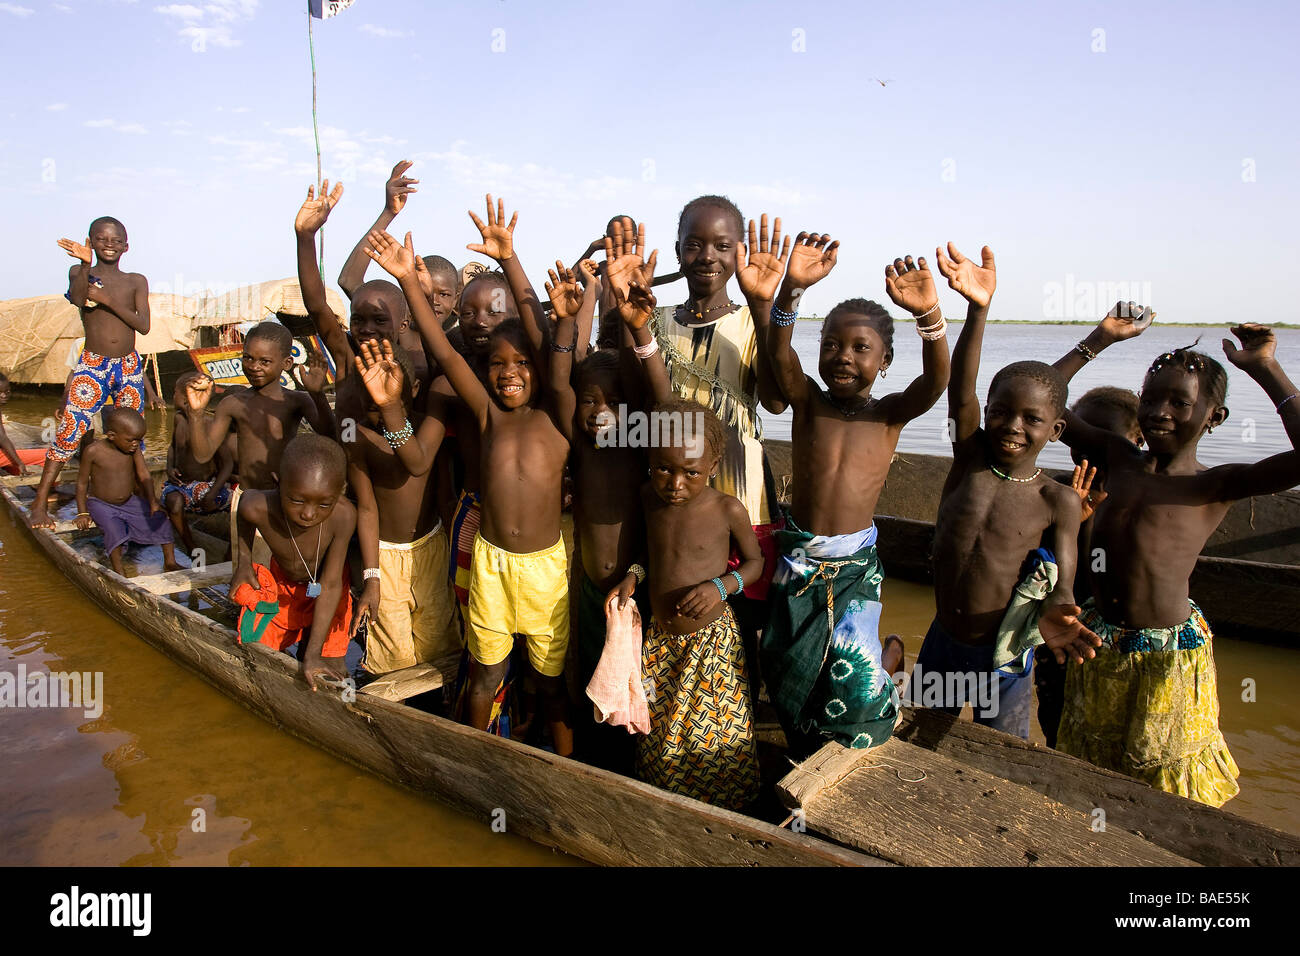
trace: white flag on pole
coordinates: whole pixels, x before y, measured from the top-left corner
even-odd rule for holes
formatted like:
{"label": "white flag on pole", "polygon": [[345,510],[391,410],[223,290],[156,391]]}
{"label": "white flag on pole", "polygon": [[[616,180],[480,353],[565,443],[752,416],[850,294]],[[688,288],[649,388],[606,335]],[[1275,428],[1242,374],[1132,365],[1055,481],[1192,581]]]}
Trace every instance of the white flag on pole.
{"label": "white flag on pole", "polygon": [[309,8],[311,16],[321,19],[326,19],[334,16],[351,6],[354,0],[309,0]]}

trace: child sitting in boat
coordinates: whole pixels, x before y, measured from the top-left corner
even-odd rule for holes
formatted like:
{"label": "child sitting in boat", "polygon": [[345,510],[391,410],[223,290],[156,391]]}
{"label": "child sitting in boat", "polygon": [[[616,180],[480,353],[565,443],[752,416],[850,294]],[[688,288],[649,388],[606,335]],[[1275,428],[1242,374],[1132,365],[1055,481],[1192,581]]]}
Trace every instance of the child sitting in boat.
{"label": "child sitting in boat", "polygon": [[105,435],[83,450],[76,488],[77,512],[76,527],[86,531],[92,522],[103,531],[103,543],[115,573],[124,574],[123,549],[127,542],[162,546],[165,570],[177,570],[171,527],[154,491],[154,486],[140,446],[146,432],[146,424],[139,412],[129,408],[112,406],[103,411]]}
{"label": "child sitting in boat", "polygon": [[[28,465],[40,464],[44,459],[46,450],[39,448],[30,448],[16,449],[5,430],[3,413],[0,413],[0,468],[9,474],[28,475]],[[0,409],[7,405],[11,394],[11,382],[4,373],[0,371]]]}
{"label": "child sitting in boat", "polygon": [[[1000,370],[991,381],[982,428],[976,386],[984,327],[996,281],[993,253],[984,246],[981,265],[968,260],[949,242],[947,255],[937,249],[937,265],[953,289],[969,300],[967,318],[954,349],[948,396],[953,459],[937,512],[934,543],[936,616],[924,640],[904,699],[956,714],[969,699],[977,722],[1028,739],[1030,722],[1032,644],[1045,641],[1054,651],[1091,657],[1097,638],[1080,625],[1072,593],[1081,504],[1075,491],[1044,476],[1035,459],[1049,440],[1057,440],[1065,426],[1066,383],[1056,370],[1042,362],[1018,361]],[[1051,553],[1035,552],[1050,533]]]}
{"label": "child sitting in boat", "polygon": [[[240,643],[260,642],[282,652],[298,643],[305,681],[315,690],[322,679],[347,677],[344,661],[351,632],[351,598],[346,553],[357,522],[356,509],[344,495],[347,460],[341,445],[321,435],[298,435],[283,448],[271,490],[248,490],[240,499],[237,512],[239,534],[236,564],[231,582],[230,599],[242,607],[237,627]],[[255,532],[262,535],[270,550],[269,566],[254,561],[252,551]]]}
{"label": "child sitting in boat", "polygon": [[[175,409],[171,442],[167,457],[167,479],[162,491],[162,502],[188,554],[194,550],[194,543],[186,515],[190,513],[206,514],[229,510],[231,491],[229,484],[235,468],[235,438],[230,436],[223,442],[214,459],[204,462],[197,461],[190,449],[191,423],[185,400],[186,387],[202,373],[192,370],[180,376],[175,385],[173,398]],[[198,415],[198,428],[207,428],[206,416]]]}
{"label": "child sitting in boat", "polygon": [[[1082,621],[1103,637],[1104,648],[1094,661],[1068,669],[1058,749],[1210,806],[1219,806],[1239,792],[1237,767],[1220,732],[1211,628],[1189,594],[1189,582],[1199,554],[1235,499],[1284,491],[1300,482],[1300,452],[1293,450],[1253,463],[1205,467],[1196,460],[1199,439],[1227,420],[1227,376],[1220,363],[1187,346],[1157,356],[1144,378],[1138,414],[1147,449],[1067,415],[1066,441],[1107,471],[1107,497],[1096,513],[1091,546],[1102,559],[1093,564],[1094,597],[1084,607]],[[1242,347],[1223,339],[1227,359],[1257,382],[1274,403],[1293,448],[1300,447],[1300,393],[1275,359],[1275,336],[1266,326],[1245,324],[1231,328]],[[1107,346],[1141,332],[1141,323],[1124,314],[1109,316],[1073,351],[1056,363],[1069,376]]]}
{"label": "child sitting in boat", "polygon": [[[738,499],[709,487],[721,460],[727,437],[718,417],[697,402],[675,399],[655,405],[661,440],[650,447],[650,479],[640,491],[646,529],[650,605],[654,614],[643,646],[643,675],[649,700],[650,734],[636,739],[636,774],[643,780],[671,791],[739,811],[756,798],[760,780],[742,636],[728,598],[743,592],[746,580],[754,580],[763,570],[763,557],[748,513]],[[607,598],[622,607],[632,598],[640,575],[635,567]],[[733,544],[743,562],[732,572],[726,570]],[[673,440],[662,440],[666,430]]]}
{"label": "child sitting in boat", "polygon": [[[243,341],[242,370],[251,388],[224,395],[207,427],[199,427],[213,393],[213,379],[203,374],[186,383],[185,404],[193,427],[189,431],[190,453],[198,464],[212,461],[232,431],[236,438],[236,458],[239,469],[239,486],[230,497],[232,555],[238,540],[236,518],[240,496],[248,490],[275,490],[281,455],[287,443],[298,433],[301,422],[306,420],[316,432],[331,436],[335,434],[334,416],[324,397],[325,371],[323,358],[312,352],[305,367],[298,373],[302,391],[283,388],[279,377],[293,368],[292,335],[284,325],[267,320],[249,329]],[[261,542],[256,545],[255,557],[263,562],[269,556]]]}
{"label": "child sitting in boat", "polygon": [[[512,285],[519,289],[524,322],[502,322],[489,337],[486,382],[480,379],[463,356],[452,348],[420,288],[411,249],[382,233],[371,233],[371,255],[398,280],[435,359],[473,416],[481,441],[483,493],[482,523],[474,542],[466,634],[471,659],[466,723],[488,730],[496,697],[507,674],[516,634],[524,638],[556,754],[569,756],[573,745],[567,698],[562,678],[569,637],[568,563],[561,528],[562,480],[573,428],[575,400],[570,378],[575,324],[559,330],[549,349],[549,370],[543,373],[541,308],[523,276],[517,257],[494,245],[489,254],[501,254]],[[503,208],[484,231],[485,241],[510,239]]]}
{"label": "child sitting in boat", "polygon": [[424,393],[418,401],[424,413],[415,412],[418,381],[405,349],[389,341],[360,342],[354,373],[339,388],[339,404],[360,405],[355,440],[347,442],[349,484],[357,502],[359,548],[366,571],[356,614],[369,616],[363,667],[372,674],[382,674],[459,651],[461,645],[454,601],[448,580],[448,536],[439,517],[432,481],[434,461],[447,429]]}
{"label": "child sitting in boat", "polygon": [[[1081,523],[1078,541],[1078,560],[1074,588],[1075,601],[1082,605],[1092,594],[1089,570],[1092,554],[1091,541],[1092,517],[1098,505],[1105,500],[1106,473],[1088,461],[1078,449],[1070,449],[1075,465],[1072,475],[1058,477],[1058,482],[1068,482],[1081,498]],[[1073,403],[1070,410],[1087,424],[1126,438],[1135,445],[1142,445],[1141,429],[1137,421],[1138,396],[1130,390],[1112,386],[1092,388]],[[1066,667],[1057,662],[1051,650],[1043,644],[1035,649],[1033,676],[1037,693],[1039,724],[1049,747],[1055,747],[1062,708]]]}
{"label": "child sitting in boat", "polygon": [[[905,390],[877,398],[870,391],[892,362],[894,319],[877,303],[854,298],[832,308],[822,327],[818,370],[824,389],[803,371],[792,343],[798,297],[834,269],[839,244],[826,235],[800,233],[789,256],[783,283],[772,310],[767,344],[778,383],[794,411],[792,501],[783,530],[775,532],[780,555],[773,582],[772,617],[761,644],[764,679],[793,751],[804,756],[829,739],[857,749],[879,745],[890,737],[898,715],[898,696],[891,677],[902,665],[903,647],[894,635],[883,650],[878,636],[883,569],[877,556],[874,514],[903,426],[930,409],[948,385],[949,361],[945,322],[926,260],[898,259],[884,271],[890,300],[913,316],[922,341],[922,372]],[[779,246],[779,219],[770,245]]]}

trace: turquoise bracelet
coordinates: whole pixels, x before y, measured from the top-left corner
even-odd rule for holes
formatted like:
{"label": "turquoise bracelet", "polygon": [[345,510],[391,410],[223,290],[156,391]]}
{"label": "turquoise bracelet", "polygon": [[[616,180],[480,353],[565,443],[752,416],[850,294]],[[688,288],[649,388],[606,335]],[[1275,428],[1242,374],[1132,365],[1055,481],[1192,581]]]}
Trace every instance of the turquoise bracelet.
{"label": "turquoise bracelet", "polygon": [[710,580],[717,588],[719,592],[721,600],[725,602],[729,596],[722,581],[718,576]]}
{"label": "turquoise bracelet", "polygon": [[738,570],[731,570],[729,573],[734,577],[738,584],[738,588],[736,592],[737,595],[742,594],[745,586],[741,575]]}

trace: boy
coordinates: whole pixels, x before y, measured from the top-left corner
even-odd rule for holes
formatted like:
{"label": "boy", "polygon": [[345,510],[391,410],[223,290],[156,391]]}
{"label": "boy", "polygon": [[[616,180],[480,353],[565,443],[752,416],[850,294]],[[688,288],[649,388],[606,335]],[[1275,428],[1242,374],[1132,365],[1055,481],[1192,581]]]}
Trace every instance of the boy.
{"label": "boy", "polygon": [[[641,491],[647,542],[649,593],[653,616],[643,647],[643,671],[650,711],[650,734],[636,739],[636,776],[656,786],[738,811],[756,799],[760,781],[743,643],[728,597],[743,592],[746,580],[756,580],[764,564],[749,514],[738,499],[710,487],[727,439],[718,417],[697,403],[674,398],[655,407],[661,422],[679,419],[681,440],[658,443],[650,449],[650,478]],[[645,572],[634,565],[607,600],[625,606]],[[726,571],[733,543],[743,561],[735,571]]]}
{"label": "boy", "polygon": [[454,602],[448,582],[448,538],[438,514],[436,497],[432,492],[432,467],[446,430],[441,418],[429,410],[421,416],[412,412],[416,379],[405,350],[385,340],[377,349],[372,342],[361,343],[355,371],[341,390],[361,390],[365,415],[358,422],[357,440],[347,444],[349,484],[357,500],[359,545],[366,573],[358,613],[370,615],[363,667],[376,675],[430,660],[461,649]]}
{"label": "boy", "polygon": [[[260,642],[283,652],[298,643],[303,676],[313,691],[326,678],[340,680],[347,676],[344,661],[350,634],[351,599],[346,562],[348,544],[356,527],[356,510],[343,494],[347,460],[342,447],[328,437],[308,434],[296,436],[284,448],[277,465],[276,486],[269,490],[248,490],[240,499],[237,511],[239,534],[238,556],[231,582],[231,600],[243,607],[237,624],[240,643]],[[271,554],[269,567],[253,562],[252,549],[255,534],[262,534]]]}
{"label": "boy", "polygon": [[[570,377],[575,323],[572,318],[558,325],[548,377],[540,369],[541,333],[531,307],[527,309],[535,325],[507,322],[498,326],[489,338],[486,382],[480,380],[465,359],[450,346],[419,287],[412,252],[385,234],[371,233],[371,256],[400,282],[422,333],[453,387],[473,415],[481,437],[482,523],[474,541],[466,637],[471,660],[467,723],[487,730],[496,696],[506,674],[515,636],[524,636],[557,755],[572,754],[572,735],[562,677],[569,636],[567,558],[561,531],[561,483],[572,434],[575,403]],[[506,258],[507,274],[522,271],[512,253]],[[492,249],[477,248],[497,257]]]}
{"label": "boy", "polygon": [[[1039,362],[1016,362],[998,371],[991,384],[981,429],[976,384],[984,325],[996,281],[993,253],[985,246],[980,266],[967,259],[949,242],[947,256],[937,248],[938,269],[969,303],[967,318],[954,350],[948,395],[954,457],[937,513],[933,555],[937,614],[922,644],[906,699],[929,703],[935,682],[943,682],[941,710],[958,714],[970,691],[978,688],[975,721],[1027,739],[1029,732],[1032,658],[1024,660],[1022,644],[1044,641],[1051,647],[1090,657],[1099,639],[1079,624],[1072,593],[1081,502],[1073,490],[1044,477],[1035,460],[1047,441],[1058,439],[1064,427],[1065,382],[1051,367]],[[1027,577],[1024,569],[1050,528],[1053,561],[1044,554]],[[1019,586],[1036,589],[1037,608],[1015,604]],[[999,652],[1014,650],[1013,660],[999,660]],[[999,643],[1009,629],[1015,638]]]}
{"label": "boy", "polygon": [[926,259],[899,258],[885,268],[887,291],[893,302],[913,315],[922,344],[923,372],[903,391],[876,398],[870,390],[893,360],[893,318],[876,303],[855,298],[832,308],[822,328],[818,370],[825,389],[804,373],[792,344],[798,297],[834,269],[838,244],[825,234],[798,234],[766,337],[777,382],[794,412],[792,427],[794,473],[791,504],[784,529],[775,532],[780,555],[773,581],[771,624],[764,631],[761,647],[764,678],[793,751],[806,756],[830,738],[855,749],[876,746],[888,739],[898,716],[898,696],[891,677],[902,663],[902,643],[894,636],[884,651],[878,636],[883,569],[877,556],[874,514],[903,426],[928,411],[947,387],[950,368],[945,324]]}
{"label": "boy", "polygon": [[[1107,472],[1107,496],[1094,517],[1092,546],[1105,560],[1093,565],[1094,596],[1086,605],[1081,619],[1103,637],[1105,647],[1094,662],[1068,668],[1058,745],[1062,751],[1208,805],[1219,806],[1239,792],[1237,768],[1218,725],[1217,679],[1210,626],[1190,596],[1190,578],[1200,552],[1235,499],[1283,491],[1300,482],[1300,452],[1293,450],[1253,463],[1205,467],[1196,460],[1199,439],[1226,420],[1227,372],[1210,357],[1187,346],[1158,356],[1144,378],[1138,414],[1146,449],[1068,416],[1067,441]],[[1242,346],[1222,340],[1227,359],[1257,382],[1273,403],[1293,448],[1300,448],[1300,393],[1276,360],[1276,341],[1268,327],[1247,323],[1230,329]],[[1141,332],[1146,311],[1140,307],[1115,310],[1056,367],[1069,376],[1109,345]]]}
{"label": "boy", "polygon": [[[176,381],[173,398],[175,409],[171,442],[167,458],[167,479],[162,492],[162,502],[188,554],[193,552],[194,542],[185,513],[212,513],[229,509],[231,492],[229,485],[235,466],[235,436],[228,436],[219,449],[214,461],[198,462],[190,450],[191,425],[184,398],[188,384],[199,377],[201,373],[192,371],[183,374]],[[197,428],[207,428],[206,416],[199,416]]]}
{"label": "boy", "polygon": [[113,217],[100,217],[91,223],[85,245],[64,238],[57,241],[60,248],[79,261],[70,268],[68,298],[80,311],[86,342],[68,383],[67,400],[47,456],[29,518],[32,528],[55,526],[47,511],[47,499],[66,460],[77,452],[94,415],[102,409],[110,396],[117,407],[140,410],[144,391],[142,359],[135,350],[135,334],[147,334],[150,326],[147,279],[142,275],[120,271],[120,259],[129,248],[125,226]]}
{"label": "boy", "polygon": [[[298,378],[305,391],[284,390],[279,377],[293,368],[291,332],[278,322],[266,321],[251,328],[244,338],[241,362],[250,389],[225,395],[218,404],[213,420],[205,427],[198,426],[212,397],[213,379],[203,374],[187,383],[185,394],[186,408],[195,426],[189,432],[190,452],[197,463],[211,462],[232,430],[236,438],[236,457],[239,467],[239,486],[230,498],[232,554],[238,540],[237,513],[239,498],[244,491],[275,489],[281,454],[304,420],[317,432],[332,437],[335,433],[334,417],[323,395],[325,372],[323,359],[313,353]],[[259,547],[256,557],[263,558],[266,553]]]}
{"label": "boy", "polygon": [[[103,531],[104,546],[116,574],[125,575],[122,557],[123,547],[129,540],[138,544],[157,544],[162,546],[165,571],[177,570],[171,528],[157,500],[141,448],[146,429],[145,421],[138,411],[113,406],[103,411],[104,436],[84,449],[77,479],[76,494],[78,511],[76,526],[87,531],[92,521]],[[147,499],[137,493],[137,488],[145,492]]]}

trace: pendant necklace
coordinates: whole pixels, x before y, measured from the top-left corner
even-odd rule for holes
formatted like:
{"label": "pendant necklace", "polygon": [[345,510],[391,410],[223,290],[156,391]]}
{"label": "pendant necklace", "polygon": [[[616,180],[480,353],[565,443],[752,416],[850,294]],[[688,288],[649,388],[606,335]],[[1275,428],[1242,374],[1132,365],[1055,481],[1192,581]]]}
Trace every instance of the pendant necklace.
{"label": "pendant necklace", "polygon": [[[309,598],[315,598],[319,596],[322,589],[313,572],[319,569],[320,550],[324,521],[318,527],[318,539],[314,565],[312,569],[308,569],[309,584],[306,593]],[[285,522],[292,543],[305,569],[307,568],[305,559],[295,540],[291,526],[286,517]]]}
{"label": "pendant necklace", "polygon": [[1007,474],[1001,471],[990,462],[989,467],[997,477],[1003,480],[1020,483],[1028,483],[1037,479],[1042,471],[1041,467],[1037,468],[1035,472],[1032,476],[1025,478],[1018,478]]}
{"label": "pendant necklace", "polygon": [[825,391],[824,394],[828,402],[845,418],[849,418],[871,407],[876,403],[876,399],[872,396],[866,396],[858,405],[851,407],[847,407],[841,404],[829,391]]}
{"label": "pendant necklace", "polygon": [[684,310],[689,312],[698,320],[703,321],[708,314],[724,309],[734,308],[734,304],[729,299],[726,303],[701,311],[691,308],[684,303],[682,307]]}

